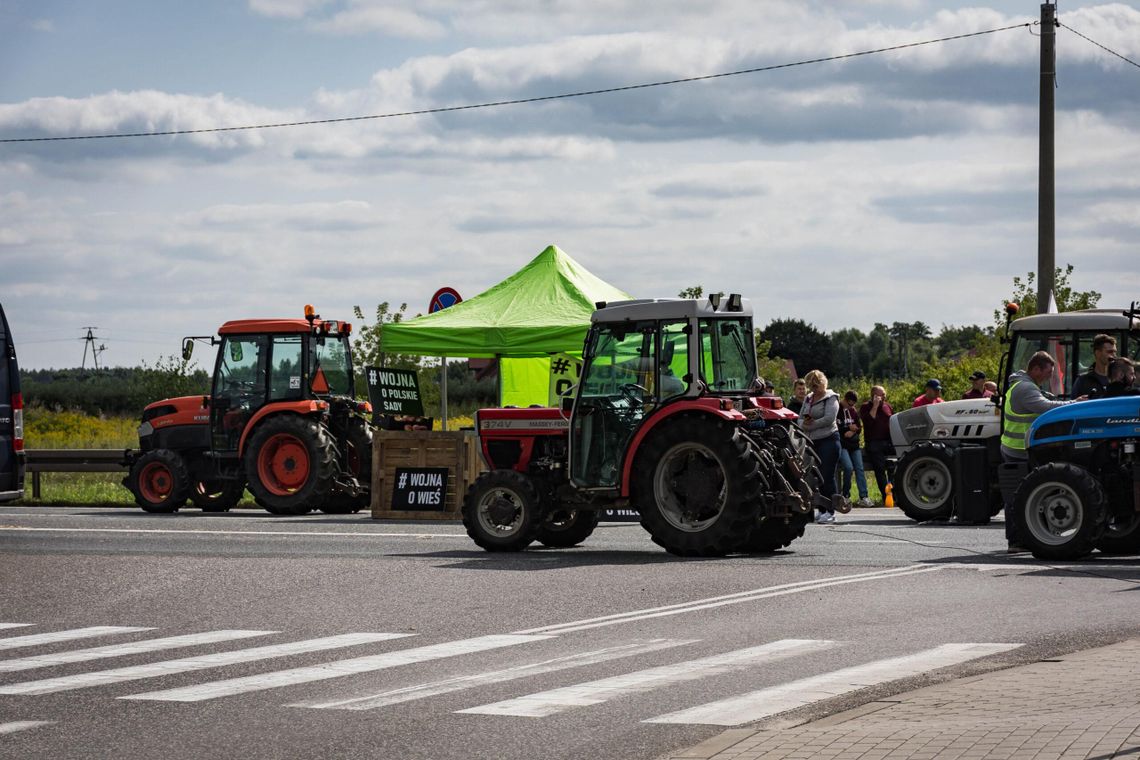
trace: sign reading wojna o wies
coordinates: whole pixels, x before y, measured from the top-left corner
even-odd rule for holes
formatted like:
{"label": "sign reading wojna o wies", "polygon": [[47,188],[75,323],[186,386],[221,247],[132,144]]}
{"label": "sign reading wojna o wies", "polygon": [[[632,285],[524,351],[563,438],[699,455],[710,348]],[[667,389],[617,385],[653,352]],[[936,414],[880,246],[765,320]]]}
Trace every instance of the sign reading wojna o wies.
{"label": "sign reading wojna o wies", "polygon": [[387,415],[405,415],[423,417],[423,405],[418,385],[418,377],[416,371],[373,367],[365,367],[365,374],[368,387],[369,398],[375,413]]}

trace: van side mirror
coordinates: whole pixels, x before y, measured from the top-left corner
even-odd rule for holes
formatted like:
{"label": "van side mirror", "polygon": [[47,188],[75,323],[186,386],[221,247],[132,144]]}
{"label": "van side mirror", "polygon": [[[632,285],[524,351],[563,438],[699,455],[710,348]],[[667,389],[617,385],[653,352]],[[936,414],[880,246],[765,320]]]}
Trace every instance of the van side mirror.
{"label": "van side mirror", "polygon": [[182,350],[182,357],[184,361],[189,361],[193,352],[193,340],[190,338],[186,338],[183,343]]}

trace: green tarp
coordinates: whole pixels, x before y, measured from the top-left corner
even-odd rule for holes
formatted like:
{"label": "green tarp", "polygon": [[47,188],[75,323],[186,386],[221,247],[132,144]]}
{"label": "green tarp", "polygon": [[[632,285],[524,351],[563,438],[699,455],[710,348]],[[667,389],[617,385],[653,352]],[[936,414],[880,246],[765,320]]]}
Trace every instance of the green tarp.
{"label": "green tarp", "polygon": [[519,271],[481,294],[441,311],[399,323],[384,325],[382,332],[382,350],[387,353],[474,358],[501,358],[543,357],[537,361],[524,363],[507,362],[511,367],[501,367],[503,382],[502,404],[548,403],[549,354],[565,352],[580,353],[595,302],[628,300],[632,297],[595,276],[552,244]]}

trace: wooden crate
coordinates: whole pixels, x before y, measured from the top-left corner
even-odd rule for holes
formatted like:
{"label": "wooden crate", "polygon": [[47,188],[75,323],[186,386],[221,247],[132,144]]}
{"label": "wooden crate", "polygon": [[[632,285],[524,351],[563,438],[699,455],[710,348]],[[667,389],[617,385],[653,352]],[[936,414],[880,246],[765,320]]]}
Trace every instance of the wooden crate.
{"label": "wooden crate", "polygon": [[[375,431],[373,445],[373,472],[371,514],[373,518],[422,519],[432,520],[459,519],[462,500],[468,487],[485,468],[478,451],[478,440],[473,431],[388,431]],[[395,472],[397,468],[445,467],[449,469],[444,509],[440,511],[408,511],[391,509]]]}

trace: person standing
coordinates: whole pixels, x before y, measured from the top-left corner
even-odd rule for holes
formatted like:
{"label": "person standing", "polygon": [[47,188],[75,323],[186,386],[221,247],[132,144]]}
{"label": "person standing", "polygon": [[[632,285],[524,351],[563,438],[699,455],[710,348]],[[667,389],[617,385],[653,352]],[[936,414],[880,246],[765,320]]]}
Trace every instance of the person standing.
{"label": "person standing", "polygon": [[[1048,352],[1038,351],[1029,360],[1025,370],[1019,370],[1010,375],[1004,401],[1004,414],[1000,444],[1002,460],[1007,463],[1027,463],[1026,436],[1033,421],[1045,411],[1088,398],[1084,396],[1069,401],[1051,400],[1046,397],[1042,389],[1052,377],[1055,369],[1055,360]],[[1009,553],[1025,552],[1021,540],[1022,526],[1011,504],[1005,504],[1005,532]]]}
{"label": "person standing", "polygon": [[984,384],[984,389],[991,397],[997,395],[998,387],[996,382],[987,380]]}
{"label": "person standing", "polygon": [[844,395],[837,420],[841,446],[839,454],[839,464],[842,469],[842,482],[839,492],[846,498],[850,497],[852,476],[853,472],[860,499],[855,503],[861,507],[870,507],[874,505],[869,498],[860,442],[862,427],[859,411],[857,407],[858,395],[854,390],[848,390]]}
{"label": "person standing", "polygon": [[1109,365],[1117,356],[1117,347],[1115,338],[1106,334],[1097,334],[1092,341],[1094,364],[1088,371],[1078,377],[1071,390],[1071,396],[1087,396],[1092,399],[1101,395],[1109,383],[1108,373]]}
{"label": "person standing", "polygon": [[785,406],[795,413],[799,414],[805,398],[807,394],[807,386],[804,378],[799,378],[794,381],[793,391],[793,395],[787,402]]}
{"label": "person standing", "polygon": [[866,452],[866,462],[874,472],[878,488],[884,499],[891,480],[887,464],[887,457],[893,454],[889,421],[894,412],[887,400],[887,394],[882,386],[876,385],[871,388],[871,398],[860,407],[860,417],[864,433]]}
{"label": "person standing", "polygon": [[835,523],[835,518],[831,498],[837,492],[835,475],[839,458],[840,439],[836,422],[840,406],[837,393],[828,389],[827,376],[821,370],[812,370],[803,378],[810,393],[805,397],[800,414],[801,426],[811,441],[820,458],[820,469],[822,476],[819,492],[828,499],[828,507],[820,510],[815,522],[825,525]]}
{"label": "person standing", "polygon": [[1116,358],[1109,366],[1109,382],[1100,398],[1107,398],[1140,395],[1140,389],[1135,386],[1136,376],[1135,363],[1127,358]]}
{"label": "person standing", "polygon": [[940,381],[933,378],[927,381],[923,393],[914,399],[912,406],[914,408],[931,404],[944,402],[944,399],[940,396],[942,388]]}
{"label": "person standing", "polygon": [[971,389],[965,392],[961,398],[965,399],[990,398],[995,394],[987,388],[987,378],[985,373],[979,370],[972,373],[969,378],[972,384]]}

